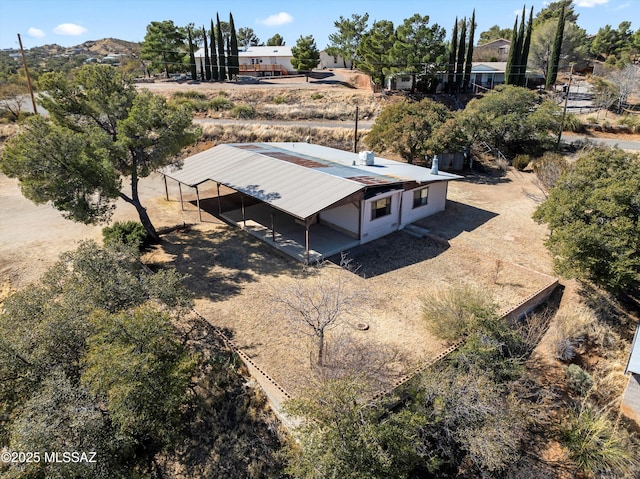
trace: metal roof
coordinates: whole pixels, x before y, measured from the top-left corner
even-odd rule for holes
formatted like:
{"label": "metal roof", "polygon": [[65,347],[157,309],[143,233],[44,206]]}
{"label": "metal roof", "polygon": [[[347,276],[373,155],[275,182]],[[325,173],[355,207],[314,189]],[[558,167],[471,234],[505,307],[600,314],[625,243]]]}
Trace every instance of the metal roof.
{"label": "metal roof", "polygon": [[426,168],[377,157],[373,166],[359,165],[359,155],[331,148],[305,143],[246,143],[242,144],[222,144],[185,159],[179,167],[171,166],[163,168],[161,172],[170,178],[192,187],[211,180],[258,199],[301,219],[306,218],[359,191],[371,186],[396,185],[409,181],[422,183],[457,179],[461,176],[441,172],[435,176]]}

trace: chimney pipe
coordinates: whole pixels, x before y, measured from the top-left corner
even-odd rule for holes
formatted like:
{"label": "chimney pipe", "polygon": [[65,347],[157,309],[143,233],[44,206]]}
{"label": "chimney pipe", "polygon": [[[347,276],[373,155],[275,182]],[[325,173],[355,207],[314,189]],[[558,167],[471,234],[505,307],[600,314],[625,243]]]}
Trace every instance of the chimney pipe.
{"label": "chimney pipe", "polygon": [[439,160],[437,155],[434,155],[432,162],[431,174],[436,175],[440,174],[439,173],[438,166]]}

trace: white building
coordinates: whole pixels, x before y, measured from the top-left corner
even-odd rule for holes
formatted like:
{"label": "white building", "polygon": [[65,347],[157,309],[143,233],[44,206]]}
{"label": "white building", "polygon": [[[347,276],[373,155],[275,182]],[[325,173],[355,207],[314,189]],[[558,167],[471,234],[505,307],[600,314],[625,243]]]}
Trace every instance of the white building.
{"label": "white building", "polygon": [[[161,171],[165,176],[196,189],[207,181],[215,182],[219,215],[304,261],[318,260],[397,231],[416,221],[445,209],[448,182],[462,177],[375,156],[371,151],[358,154],[307,143],[250,143],[246,144],[222,144],[185,159],[180,169],[166,168]],[[230,193],[221,200],[220,186],[226,187]]]}
{"label": "white building", "polygon": [[[251,46],[243,48],[239,52],[240,75],[272,76],[279,76],[297,73],[291,63],[293,56],[290,46]],[[199,73],[200,70],[200,64],[204,65],[204,49],[202,48],[195,53],[196,68]]]}

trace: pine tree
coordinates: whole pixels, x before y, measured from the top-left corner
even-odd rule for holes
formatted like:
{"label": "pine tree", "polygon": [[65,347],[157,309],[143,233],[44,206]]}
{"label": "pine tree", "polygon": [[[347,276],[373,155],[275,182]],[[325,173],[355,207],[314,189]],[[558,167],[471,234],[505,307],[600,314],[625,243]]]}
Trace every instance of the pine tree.
{"label": "pine tree", "polygon": [[197,81],[197,72],[194,52],[194,48],[192,40],[191,28],[187,28],[188,35],[189,53],[190,63],[191,77],[193,81]]}
{"label": "pine tree", "polygon": [[205,80],[210,81],[212,76],[211,67],[208,44],[207,39],[207,35],[205,27],[203,25],[202,29],[203,33],[204,47],[204,66],[205,78],[203,78],[203,82]]}
{"label": "pine tree", "polygon": [[472,62],[474,45],[475,27],[475,10],[474,8],[472,15],[469,28],[469,38],[466,57],[466,62],[464,80],[464,90],[467,91],[470,83],[471,74],[472,66]]}
{"label": "pine tree", "polygon": [[219,17],[218,13],[216,14],[217,20],[216,30],[217,36],[218,57],[219,73],[219,79],[224,82],[227,78],[226,69],[225,46],[224,40]]}
{"label": "pine tree", "polygon": [[505,73],[505,84],[514,84],[515,80],[515,74],[517,70],[518,60],[519,54],[515,47],[517,43],[518,27],[518,18],[516,17],[514,24],[510,46]]}
{"label": "pine tree", "polygon": [[456,93],[460,92],[461,85],[464,75],[465,58],[466,44],[466,17],[461,21],[461,25],[459,37],[459,43],[457,55],[458,55],[456,69]]}
{"label": "pine tree", "polygon": [[551,56],[546,79],[546,89],[550,89],[557,79],[558,68],[564,32],[565,14],[565,8],[563,4],[560,16],[558,20],[557,28],[553,46],[552,47]]}
{"label": "pine tree", "polygon": [[237,78],[239,71],[239,50],[236,31],[232,14],[230,13],[230,37],[229,60],[229,76],[232,78]]}
{"label": "pine tree", "polygon": [[215,34],[215,30],[212,18],[211,20],[210,40],[210,44],[211,54],[210,54],[212,65],[212,81],[218,81],[219,77],[216,49]]}
{"label": "pine tree", "polygon": [[533,7],[532,5],[530,12],[526,36],[523,43],[522,52],[520,60],[520,82],[519,86],[526,86],[526,73],[527,67],[533,27]]}
{"label": "pine tree", "polygon": [[458,36],[458,19],[456,16],[454,27],[453,26],[452,38],[449,50],[448,69],[448,75],[447,90],[452,93],[453,90],[453,86],[455,82],[455,68],[457,56]]}

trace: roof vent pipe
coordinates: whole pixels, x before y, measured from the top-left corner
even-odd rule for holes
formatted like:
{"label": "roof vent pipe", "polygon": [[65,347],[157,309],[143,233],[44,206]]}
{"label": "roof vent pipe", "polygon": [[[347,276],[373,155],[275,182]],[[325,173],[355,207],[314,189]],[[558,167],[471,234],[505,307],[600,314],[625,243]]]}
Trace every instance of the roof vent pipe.
{"label": "roof vent pipe", "polygon": [[432,161],[431,174],[434,175],[438,175],[439,173],[438,165],[439,161],[437,154],[436,156],[435,154]]}
{"label": "roof vent pipe", "polygon": [[359,152],[359,161],[361,165],[372,166],[375,164],[375,156],[373,151],[363,151]]}

